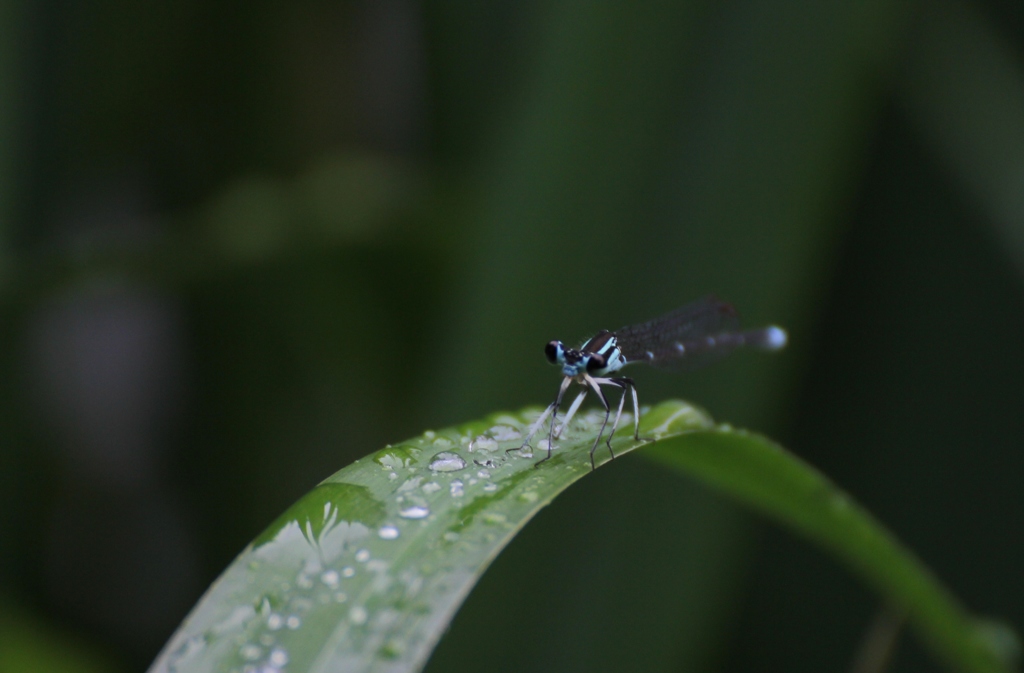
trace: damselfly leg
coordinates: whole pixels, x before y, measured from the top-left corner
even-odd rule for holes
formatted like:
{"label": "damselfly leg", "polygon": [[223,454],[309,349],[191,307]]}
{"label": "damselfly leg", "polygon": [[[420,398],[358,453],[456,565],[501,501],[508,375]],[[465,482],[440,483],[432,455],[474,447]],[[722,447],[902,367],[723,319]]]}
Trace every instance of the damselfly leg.
{"label": "damselfly leg", "polygon": [[[602,383],[611,384],[610,380],[605,379],[600,383],[595,379],[587,375],[585,379],[587,383],[595,392],[605,411],[602,425],[589,454],[592,467],[592,471],[596,469],[594,454],[607,426],[610,415],[610,408],[601,386]],[[611,452],[610,442],[609,440],[609,449]],[[612,459],[614,459],[614,453],[612,453]]]}
{"label": "damselfly leg", "polygon": [[[633,380],[628,378],[613,378],[593,377],[586,375],[582,384],[584,388],[576,397],[568,409],[560,425],[557,420],[558,409],[572,379],[565,379],[556,398],[531,425],[526,432],[523,444],[517,449],[507,449],[506,453],[525,450],[542,425],[547,421],[549,425],[547,455],[535,464],[539,465],[551,458],[554,440],[560,438],[572,420],[588,394],[592,391],[596,393],[605,411],[602,425],[590,452],[592,470],[596,467],[594,455],[603,436],[610,454],[614,460],[615,456],[611,441],[619,426],[627,395],[632,397],[634,421],[634,438],[639,441],[639,411],[638,398]],[[606,435],[605,431],[611,419],[611,407],[601,386],[613,386],[622,390],[611,429]]]}
{"label": "damselfly leg", "polygon": [[584,388],[577,396],[568,410],[562,422],[554,432],[554,438],[559,439],[568,427],[570,422],[577,412],[589,392],[589,388]]}
{"label": "damselfly leg", "polygon": [[[555,423],[557,416],[557,412],[565,393],[572,381],[571,377],[565,377],[554,400],[528,429],[522,445],[517,449],[512,449],[506,450],[506,453],[516,450],[521,452],[528,447],[530,442],[549,415],[551,416],[547,452],[548,456],[540,461],[541,462],[550,459],[551,455]],[[574,402],[573,407],[579,408],[577,402]]]}
{"label": "damselfly leg", "polygon": [[[620,422],[626,397],[631,394],[633,403],[634,427],[634,439],[640,442],[639,431],[639,413],[638,398],[633,380],[625,377],[603,378],[597,378],[587,377],[593,388],[596,391],[605,409],[605,415],[601,429],[590,452],[590,457],[592,465],[592,470],[596,468],[594,458],[594,454],[603,435],[612,460],[616,458],[611,443]],[[600,387],[604,385],[614,386],[621,389],[621,394],[615,417],[611,429],[607,435],[603,434],[610,416],[610,406]]]}

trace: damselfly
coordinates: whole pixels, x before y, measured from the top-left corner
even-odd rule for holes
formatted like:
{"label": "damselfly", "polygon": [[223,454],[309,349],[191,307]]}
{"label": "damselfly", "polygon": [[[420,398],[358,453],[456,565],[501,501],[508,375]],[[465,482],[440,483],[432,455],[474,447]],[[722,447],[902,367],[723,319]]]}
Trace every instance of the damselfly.
{"label": "damselfly", "polygon": [[[619,424],[627,395],[632,398],[635,439],[639,441],[639,405],[635,384],[631,378],[607,376],[630,364],[641,362],[664,368],[692,369],[708,364],[743,345],[769,351],[779,350],[786,344],[787,334],[782,328],[775,326],[743,331],[738,330],[738,318],[734,307],[713,296],[709,296],[653,320],[614,331],[602,330],[577,349],[568,348],[560,341],[550,341],[544,349],[549,362],[560,367],[564,378],[555,399],[529,428],[521,449],[527,449],[530,441],[547,418],[551,416],[546,456],[537,465],[551,458],[553,441],[564,431],[590,391],[595,393],[605,412],[601,429],[590,451],[591,465],[595,468],[594,455],[610,419],[612,409],[601,386],[619,388],[622,392],[611,430],[607,435],[606,444],[614,460],[611,440]],[[557,414],[565,393],[573,382],[584,387],[570,406],[559,429],[555,431]]]}

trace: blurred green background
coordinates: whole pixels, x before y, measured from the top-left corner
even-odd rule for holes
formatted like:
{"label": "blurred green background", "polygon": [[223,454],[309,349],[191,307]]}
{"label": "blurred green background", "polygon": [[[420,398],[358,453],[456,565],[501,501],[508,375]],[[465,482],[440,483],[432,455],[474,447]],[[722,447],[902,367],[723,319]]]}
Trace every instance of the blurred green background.
{"label": "blurred green background", "polygon": [[[295,499],[333,471],[388,442],[500,409],[548,403],[559,381],[542,356],[543,343],[644,320],[712,291],[734,302],[750,326],[775,322],[789,328],[792,346],[778,358],[746,353],[691,376],[636,371],[642,403],[679,395],[723,420],[770,434],[819,467],[893,528],[972,610],[1024,625],[1024,168],[1024,5],[1006,0],[820,2],[809,0],[638,3],[426,1],[0,1],[0,671],[116,673],[144,669],[203,590],[243,546]],[[542,513],[495,563],[454,621],[428,671],[846,671],[878,606],[875,597],[822,553],[638,455],[600,469]],[[903,639],[891,671],[938,670],[911,639]]]}

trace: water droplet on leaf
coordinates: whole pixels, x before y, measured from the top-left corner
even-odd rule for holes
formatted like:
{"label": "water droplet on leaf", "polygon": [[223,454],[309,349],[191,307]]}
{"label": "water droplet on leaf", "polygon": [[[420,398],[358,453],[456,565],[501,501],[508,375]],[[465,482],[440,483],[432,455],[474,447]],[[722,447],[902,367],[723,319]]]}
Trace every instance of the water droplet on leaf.
{"label": "water droplet on leaf", "polygon": [[269,663],[274,666],[279,668],[284,666],[288,663],[289,659],[287,651],[281,648],[276,648],[270,652]]}
{"label": "water droplet on leaf", "polygon": [[498,442],[491,438],[483,436],[475,438],[473,445],[477,450],[488,452],[492,452],[498,449]]}
{"label": "water droplet on leaf", "polygon": [[427,467],[433,471],[438,472],[452,472],[464,469],[467,465],[465,460],[455,452],[450,452],[447,451],[436,454]]}
{"label": "water droplet on leaf", "polygon": [[430,511],[428,508],[414,505],[406,508],[400,511],[399,514],[402,518],[413,519],[419,519],[424,518],[429,515]]}
{"label": "water droplet on leaf", "polygon": [[352,623],[357,625],[361,625],[366,623],[368,619],[368,612],[363,606],[353,606],[349,612],[349,618]]}
{"label": "water droplet on leaf", "polygon": [[499,425],[491,428],[489,431],[490,436],[499,441],[509,441],[522,438],[518,431],[511,427]]}

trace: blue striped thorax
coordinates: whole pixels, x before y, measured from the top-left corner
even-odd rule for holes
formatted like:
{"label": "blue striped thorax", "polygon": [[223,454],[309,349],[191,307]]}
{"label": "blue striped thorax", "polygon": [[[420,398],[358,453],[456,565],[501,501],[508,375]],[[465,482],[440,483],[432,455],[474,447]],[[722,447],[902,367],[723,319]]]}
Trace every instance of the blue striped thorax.
{"label": "blue striped thorax", "polygon": [[580,377],[585,373],[594,376],[602,376],[621,369],[627,362],[617,344],[617,339],[613,333],[603,330],[586,342],[578,349],[566,348],[561,341],[550,341],[545,348],[546,356],[551,363],[561,366],[564,375],[570,377]]}

